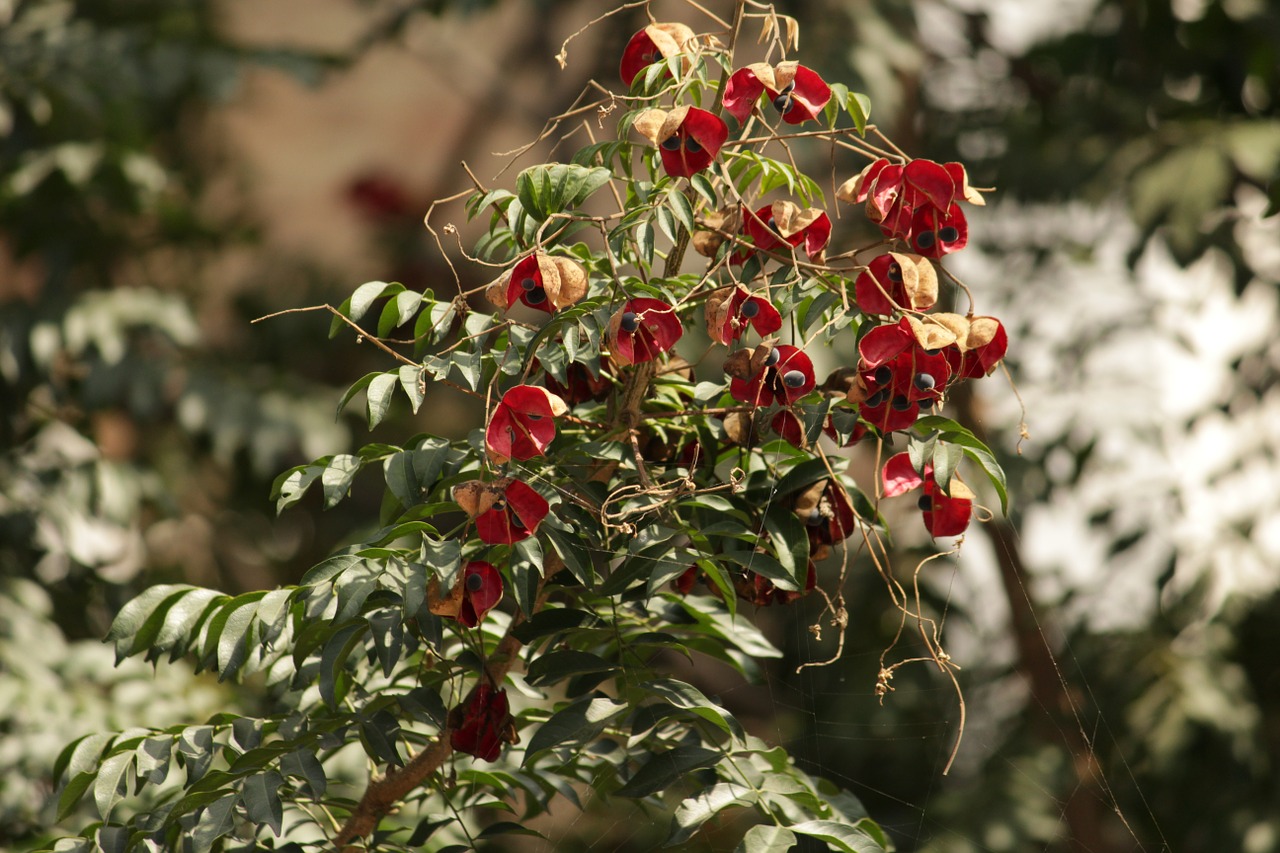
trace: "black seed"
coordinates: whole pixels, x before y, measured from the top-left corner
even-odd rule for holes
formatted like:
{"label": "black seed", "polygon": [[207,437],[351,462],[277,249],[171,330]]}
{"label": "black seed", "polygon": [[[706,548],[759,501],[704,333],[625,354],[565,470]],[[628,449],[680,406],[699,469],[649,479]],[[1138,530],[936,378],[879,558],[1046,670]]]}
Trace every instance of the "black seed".
{"label": "black seed", "polygon": [[660,51],[655,50],[654,52],[645,56],[644,58],[648,64],[652,64],[662,60],[663,56]]}
{"label": "black seed", "polygon": [[764,362],[764,367],[770,367],[778,363],[780,356],[779,351],[775,348],[770,351]]}
{"label": "black seed", "polygon": [[887,276],[890,281],[897,283],[903,281],[902,271],[900,265],[895,262],[890,264],[887,270]]}
{"label": "black seed", "polygon": [[531,305],[537,305],[546,301],[546,294],[543,288],[537,287],[525,293],[524,300]]}
{"label": "black seed", "polygon": [[499,498],[492,504],[491,509],[502,511],[506,509],[507,505],[505,498]]}
{"label": "black seed", "polygon": [[883,389],[868,397],[864,404],[871,408],[875,408],[883,404],[888,395],[887,390]]}
{"label": "black seed", "polygon": [[823,521],[823,517],[818,507],[814,507],[809,512],[805,519],[805,524],[812,527],[820,525]]}
{"label": "black seed", "polygon": [[673,135],[663,140],[660,144],[663,149],[669,151],[677,151],[681,146],[681,140],[678,134],[673,134]]}
{"label": "black seed", "polygon": [[892,407],[897,411],[905,411],[911,407],[912,403],[905,395],[898,395],[893,398],[891,402]]}
{"label": "black seed", "polygon": [[915,236],[915,245],[921,250],[926,250],[930,248],[935,244],[936,236],[932,231],[925,231]]}
{"label": "black seed", "polygon": [[923,391],[928,391],[933,389],[936,385],[936,380],[932,375],[925,373],[919,373],[914,378],[913,383],[918,390]]}
{"label": "black seed", "polygon": [[526,277],[522,279],[521,284],[522,289],[526,291],[531,291],[537,287],[538,285],[537,281],[531,277]]}
{"label": "black seed", "polygon": [[692,136],[685,137],[684,143],[686,150],[691,153],[698,153],[704,149],[699,142]]}
{"label": "black seed", "polygon": [[782,378],[784,385],[790,388],[798,388],[804,385],[806,381],[804,373],[799,370],[790,370],[785,373]]}
{"label": "black seed", "polygon": [[918,499],[917,504],[918,508],[927,512],[932,510],[932,498],[928,495],[923,495]]}
{"label": "black seed", "polygon": [[776,233],[780,233],[778,229],[774,218],[770,216],[766,223],[766,227],[772,232]]}
{"label": "black seed", "polygon": [[638,328],[640,324],[639,318],[637,314],[630,311],[624,312],[620,320],[620,327],[627,332],[635,332]]}
{"label": "black seed", "polygon": [[794,90],[795,86],[794,80],[785,85],[778,93],[784,95],[788,95]]}
{"label": "black seed", "polygon": [[785,114],[790,107],[792,100],[789,93],[781,93],[772,100],[772,106],[780,113]]}
{"label": "black seed", "polygon": [[945,226],[938,231],[938,238],[944,243],[952,243],[959,239],[960,234],[957,228],[953,226]]}
{"label": "black seed", "polygon": [[760,310],[759,304],[753,300],[748,300],[741,305],[739,312],[744,318],[751,319],[758,315]]}
{"label": "black seed", "polygon": [[526,418],[531,421],[537,421],[541,420],[543,416],[541,414],[531,413],[525,413]]}
{"label": "black seed", "polygon": [[892,370],[887,366],[881,366],[876,371],[873,378],[878,385],[884,385],[890,382],[892,378]]}
{"label": "black seed", "polygon": [[477,592],[483,587],[484,583],[482,576],[478,573],[472,573],[467,576],[465,583],[467,589],[471,592]]}
{"label": "black seed", "polygon": [[508,515],[511,527],[522,530],[527,529],[525,525],[516,513],[509,511]]}

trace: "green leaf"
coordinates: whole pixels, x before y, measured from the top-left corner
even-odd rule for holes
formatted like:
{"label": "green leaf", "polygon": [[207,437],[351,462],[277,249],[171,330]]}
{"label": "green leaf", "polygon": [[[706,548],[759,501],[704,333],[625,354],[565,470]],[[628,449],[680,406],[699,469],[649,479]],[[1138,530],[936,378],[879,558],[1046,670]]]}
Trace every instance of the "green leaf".
{"label": "green leaf", "polygon": [[389,409],[399,377],[397,373],[380,373],[370,381],[366,393],[368,421],[368,428],[372,430],[384,419]]}
{"label": "green leaf", "polygon": [[178,749],[184,760],[187,776],[187,786],[189,787],[199,781],[211,764],[213,756],[213,726],[188,726],[181,731],[178,740]]}
{"label": "green leaf", "polygon": [[274,836],[279,837],[282,831],[283,814],[279,791],[285,782],[280,773],[272,769],[266,772],[250,775],[245,779],[242,792],[242,797],[248,819],[255,824],[270,828]]}
{"label": "green leaf", "polygon": [[96,772],[86,771],[73,776],[59,796],[57,815],[58,820],[63,820],[72,812],[89,787],[93,783],[97,776]]}
{"label": "green leaf", "polygon": [[940,440],[963,447],[965,455],[981,467],[988,478],[1000,499],[1002,511],[1007,515],[1008,509],[1007,483],[1004,471],[988,447],[969,430],[951,419],[938,416],[929,416],[918,419],[913,426],[914,430],[922,435],[938,430]]}
{"label": "green leaf", "polygon": [[934,480],[944,494],[950,494],[950,484],[957,467],[964,454],[963,448],[954,444],[940,442],[935,445],[931,460]]}
{"label": "green leaf", "polygon": [[310,487],[320,476],[324,470],[324,465],[311,464],[298,466],[285,472],[278,477],[273,485],[272,496],[277,498],[276,510],[278,514],[301,499]]}
{"label": "green leaf", "polygon": [[648,265],[652,266],[654,258],[656,233],[653,226],[649,221],[639,223],[635,230],[635,237],[637,252],[640,258]]}
{"label": "green leaf", "polygon": [[696,192],[704,198],[709,206],[713,208],[717,207],[718,201],[714,187],[708,178],[701,173],[696,173],[690,179],[690,183]]}
{"label": "green leaf", "polygon": [[388,302],[381,313],[377,329],[378,337],[386,337],[391,331],[411,320],[422,306],[423,298],[419,292],[404,290],[395,295],[394,299]]}
{"label": "green leaf", "polygon": [[744,836],[742,843],[736,848],[735,853],[786,853],[791,850],[796,843],[796,835],[790,830],[782,826],[759,825],[750,829]]}
{"label": "green leaf", "polygon": [[403,767],[403,761],[396,746],[401,734],[401,728],[395,716],[386,710],[380,710],[369,719],[361,723],[361,736],[366,746],[366,751],[371,757],[397,767]]}
{"label": "green leaf", "polygon": [[713,766],[724,757],[720,751],[698,746],[680,746],[671,750],[655,755],[632,776],[630,780],[615,792],[616,796],[634,798],[645,797],[667,788],[691,771]]}
{"label": "green leaf", "polygon": [[767,554],[752,551],[750,552],[726,552],[723,557],[750,571],[760,574],[782,589],[794,591],[802,588],[802,584],[797,582],[791,573],[777,560]]}
{"label": "green leaf", "polygon": [[333,457],[326,466],[321,476],[324,494],[324,508],[329,509],[341,501],[348,493],[352,482],[362,466],[362,462],[358,456],[347,454],[338,454]]}
{"label": "green leaf", "polygon": [[132,750],[112,755],[105,759],[98,769],[94,787],[94,798],[98,813],[104,821],[109,819],[112,809],[123,797],[128,782],[127,775],[133,768],[135,756]]}
{"label": "green leaf", "polygon": [[64,748],[56,760],[53,769],[53,780],[60,780],[65,772],[71,776],[75,776],[97,766],[102,750],[112,739],[113,735],[109,733],[97,733],[83,736],[73,741]]}
{"label": "green leaf", "polygon": [[318,799],[324,795],[327,787],[327,777],[322,765],[314,752],[314,748],[308,745],[301,748],[283,757],[280,764],[281,772],[288,776],[303,779],[307,784],[311,791],[312,796]]}
{"label": "green leaf", "polygon": [[764,524],[769,536],[779,563],[799,589],[804,589],[808,576],[809,552],[809,538],[805,525],[785,503],[773,503],[765,515]]}
{"label": "green leaf", "polygon": [[232,793],[219,798],[203,809],[194,829],[186,836],[190,839],[192,853],[209,853],[217,840],[232,831],[234,827],[236,795]]}
{"label": "green leaf", "polygon": [[543,560],[541,546],[536,538],[530,537],[514,544],[511,551],[510,568],[512,580],[512,592],[518,606],[524,614],[533,613],[536,607],[536,600],[540,583]]}
{"label": "green leaf", "polygon": [[742,737],[743,733],[741,726],[731,714],[711,701],[697,687],[675,679],[665,678],[643,683],[642,689],[650,694],[663,699],[675,707],[690,711],[696,715],[711,722],[726,733]]}
{"label": "green leaf", "polygon": [[815,838],[834,846],[839,850],[849,853],[885,853],[885,849],[867,833],[853,826],[829,820],[815,820],[789,826],[793,832]]}
{"label": "green leaf", "polygon": [[366,620],[354,620],[335,632],[325,645],[322,655],[319,677],[319,690],[324,701],[332,707],[337,707],[339,697],[339,675],[343,671],[347,659],[361,640],[368,627]]}
{"label": "green leaf", "polygon": [[227,608],[230,612],[222,628],[217,645],[217,665],[219,673],[219,682],[231,677],[237,672],[247,656],[252,633],[251,628],[257,611],[256,604],[267,592],[259,591],[238,597],[228,604]]}
{"label": "green leaf", "polygon": [[596,655],[588,652],[570,649],[554,651],[540,656],[529,665],[527,672],[527,679],[530,684],[553,684],[571,676],[588,673],[608,672],[620,669],[617,664],[611,663]]}
{"label": "green leaf", "polygon": [[487,826],[476,836],[477,840],[490,838],[501,835],[521,835],[541,838],[545,840],[545,836],[537,831],[511,821],[498,821]]}
{"label": "green leaf", "polygon": [[127,603],[114,620],[105,639],[116,643],[116,663],[149,647],[160,632],[168,612],[178,601],[197,588],[187,585],[158,585],[148,589]]}
{"label": "green leaf", "polygon": [[419,365],[402,365],[398,371],[398,376],[402,390],[410,400],[412,413],[416,415],[425,397],[425,370]]}
{"label": "green leaf", "polygon": [[568,743],[583,744],[595,739],[610,721],[628,709],[627,703],[607,698],[598,692],[582,697],[556,712],[534,733],[527,746],[523,763],[527,765],[538,752]]}
{"label": "green leaf", "polygon": [[824,113],[830,128],[834,129],[839,110],[844,107],[847,102],[848,90],[844,84],[838,83],[830,83],[831,95],[824,109]]}
{"label": "green leaf", "polygon": [[758,802],[759,794],[745,785],[729,782],[720,782],[681,802],[674,813],[671,832],[664,845],[669,847],[685,842],[709,819],[725,809],[732,807],[752,807]]}
{"label": "green leaf", "polygon": [[360,286],[353,293],[349,301],[347,316],[351,319],[357,321],[362,318],[375,301],[384,296],[388,296],[404,291],[403,285],[393,282],[371,281]]}
{"label": "green leaf", "polygon": [[870,119],[871,105],[869,97],[862,93],[850,92],[847,97],[845,106],[853,121],[855,128],[860,135],[865,136],[866,126]]}
{"label": "green leaf", "polygon": [[430,494],[432,487],[436,484],[448,458],[450,444],[442,439],[426,439],[418,449],[399,452],[387,458],[383,463],[384,477],[388,488],[406,510],[423,502]]}
{"label": "green leaf", "polygon": [[540,530],[547,538],[575,579],[586,587],[591,588],[595,587],[596,577],[589,551],[583,544],[580,536],[576,536],[552,526],[544,524]]}

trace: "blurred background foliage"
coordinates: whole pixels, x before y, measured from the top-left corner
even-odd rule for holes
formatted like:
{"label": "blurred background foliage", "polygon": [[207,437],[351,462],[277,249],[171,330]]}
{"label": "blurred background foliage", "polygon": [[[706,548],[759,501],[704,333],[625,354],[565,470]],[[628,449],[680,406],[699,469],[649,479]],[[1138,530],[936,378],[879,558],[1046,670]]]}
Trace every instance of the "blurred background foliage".
{"label": "blurred background foliage", "polygon": [[[789,655],[761,686],[704,678],[735,713],[859,795],[905,851],[1135,850],[1280,850],[1280,667],[1275,658],[1280,611],[1280,216],[1280,9],[1262,0],[1094,0],[1033,4],[1002,0],[796,0],[804,62],[871,95],[874,119],[911,155],[964,160],[975,184],[999,189],[954,268],[1011,331],[1010,370],[1025,403],[1030,442],[1019,440],[1017,398],[997,380],[952,407],[989,432],[1011,475],[1012,515],[970,533],[961,556],[928,563],[922,590],[962,671],[969,720],[955,769],[939,775],[957,731],[957,701],[945,678],[922,664],[899,669],[882,705],[872,688],[897,622],[880,579],[854,571],[845,654],[837,664],[793,674],[797,664],[831,655],[835,629],[810,632],[813,609],[761,614]],[[376,496],[360,494],[323,514],[316,499],[274,518],[269,483],[280,469],[363,442],[358,425],[332,414],[343,387],[382,363],[347,337],[327,342],[318,314],[249,321],[277,310],[339,301],[364,279],[446,291],[453,285],[419,223],[431,199],[460,189],[458,159],[500,168],[486,153],[525,142],[593,76],[612,81],[622,44],[645,20],[639,8],[607,20],[574,45],[566,72],[552,66],[561,40],[603,9],[593,2],[247,2],[0,0],[0,691],[0,846],[23,849],[50,832],[51,764],[62,744],[87,731],[178,721],[263,701],[249,686],[232,693],[177,666],[114,668],[99,638],[122,603],[151,583],[182,580],[234,592],[288,583],[377,514]],[[634,849],[630,829],[569,817],[558,850]],[[435,431],[460,435],[475,414],[444,395],[427,403]],[[908,579],[931,544],[913,540],[903,520],[901,577]],[[711,26],[686,4],[654,3],[654,15]],[[422,429],[402,413],[378,429],[408,435]]]}

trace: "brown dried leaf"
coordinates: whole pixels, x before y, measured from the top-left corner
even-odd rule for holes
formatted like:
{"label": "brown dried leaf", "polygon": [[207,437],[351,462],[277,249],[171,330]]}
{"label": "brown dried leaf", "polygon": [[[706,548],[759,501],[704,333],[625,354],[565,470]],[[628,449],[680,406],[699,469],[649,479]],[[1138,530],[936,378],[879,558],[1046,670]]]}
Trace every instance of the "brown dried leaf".
{"label": "brown dried leaf", "polygon": [[752,444],[753,425],[752,416],[745,412],[732,412],[725,417],[724,424],[727,437],[732,443],[742,446],[748,446]]}
{"label": "brown dried leaf", "polygon": [[826,396],[839,397],[848,395],[852,390],[860,385],[860,379],[857,369],[852,367],[840,367],[830,373],[819,388]]}
{"label": "brown dried leaf", "polygon": [[[807,520],[814,508],[822,510],[822,499],[829,481],[823,478],[798,494],[793,504],[793,510],[803,521]],[[826,512],[830,513],[829,507]]]}
{"label": "brown dried leaf", "polygon": [[709,295],[705,307],[705,318],[709,335],[716,343],[729,344],[729,340],[723,338],[721,334],[725,323],[729,318],[731,312],[732,298],[736,290],[736,286],[729,286],[715,290]]}
{"label": "brown dried leaf", "polygon": [[480,480],[470,480],[454,486],[452,494],[454,500],[472,519],[491,509],[495,503],[504,498],[505,489],[510,482],[510,477],[486,483]]}
{"label": "brown dried leaf", "polygon": [[913,330],[917,343],[925,350],[937,350],[956,343],[959,337],[949,321],[949,317],[956,317],[963,322],[964,318],[954,315],[937,314],[920,317],[908,315],[908,320]]}
{"label": "brown dried leaf", "polygon": [[558,309],[574,304],[586,295],[588,288],[588,280],[586,270],[575,261],[567,257],[539,255],[538,262],[543,281],[543,287],[549,301]]}
{"label": "brown dried leaf", "polygon": [[428,582],[427,591],[427,599],[429,611],[435,615],[456,618],[460,612],[463,601],[465,573],[460,572],[456,582],[446,597],[440,595],[439,577],[432,576]]}
{"label": "brown dried leaf", "polygon": [[775,337],[765,339],[753,349],[750,362],[751,368],[751,373],[746,377],[742,377],[748,379],[757,374],[764,369],[765,363],[776,344],[779,339]]}
{"label": "brown dried leaf", "polygon": [[993,317],[983,316],[971,318],[968,333],[965,338],[960,341],[961,352],[971,349],[977,349],[991,342],[996,336],[1000,328],[1000,322]]}
{"label": "brown dried leaf", "polygon": [[758,372],[752,369],[752,350],[741,349],[730,354],[724,361],[723,369],[726,374],[737,379],[748,380]]}
{"label": "brown dried leaf", "polygon": [[644,111],[637,116],[633,124],[634,128],[651,142],[656,148],[665,137],[660,135],[668,116],[666,111],[659,109],[650,109]]}

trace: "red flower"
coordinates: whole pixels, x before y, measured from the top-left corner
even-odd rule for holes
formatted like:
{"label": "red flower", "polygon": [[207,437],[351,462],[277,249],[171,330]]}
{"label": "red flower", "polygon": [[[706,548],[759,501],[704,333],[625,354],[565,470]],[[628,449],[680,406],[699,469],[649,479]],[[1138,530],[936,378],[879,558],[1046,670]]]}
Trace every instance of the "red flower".
{"label": "red flower", "polygon": [[622,364],[634,364],[651,360],[672,348],[682,335],[682,327],[674,309],[664,301],[647,297],[637,297],[627,301],[611,320],[609,333],[613,357]]}
{"label": "red flower", "polygon": [[985,316],[968,317],[952,313],[939,313],[908,318],[917,341],[927,349],[940,351],[947,361],[953,375],[965,378],[979,378],[988,374],[1006,353],[1008,345],[1007,333],[996,318]]}
{"label": "red flower", "polygon": [[518,301],[536,309],[550,313],[573,304],[586,295],[589,281],[583,266],[568,258],[535,252],[523,259],[486,289],[486,297],[497,306],[509,309]]}
{"label": "red flower", "polygon": [[465,703],[452,709],[449,714],[450,742],[453,749],[486,761],[495,761],[500,754],[503,743],[517,743],[518,739],[505,690],[494,688],[487,683],[480,683]]}
{"label": "red flower", "polygon": [[858,370],[865,396],[861,401],[860,414],[863,419],[885,433],[908,428],[917,418],[922,400],[931,405],[939,399],[951,376],[951,370],[945,355],[927,352],[919,343],[909,318],[904,317],[898,324],[879,326],[869,331],[859,343],[860,360]]}
{"label": "red flower", "polygon": [[510,459],[525,460],[542,455],[557,433],[553,419],[567,412],[567,406],[561,398],[538,386],[520,385],[509,389],[496,407],[486,430],[485,439],[486,448],[494,462],[503,463]]}
{"label": "red flower", "polygon": [[659,148],[664,170],[673,177],[688,177],[708,167],[718,154],[728,135],[727,124],[713,113],[683,104],[669,112],[653,109],[641,113],[635,120],[635,127]]}
{"label": "red flower", "polygon": [[[838,188],[836,196],[842,200],[859,203],[865,201],[868,218],[880,225],[885,235],[911,241],[914,248],[922,254],[935,258],[962,247],[967,240],[967,225],[954,203],[960,199],[980,206],[985,203],[980,193],[969,186],[964,167],[958,163],[939,164],[933,161],[918,159],[899,165],[881,157],[868,166],[857,176]],[[938,239],[922,248],[914,243],[913,236],[922,229],[937,232],[949,227],[956,229],[957,233],[952,239]],[[926,211],[932,211],[929,219],[922,220],[918,217]],[[942,251],[934,247],[939,244],[949,246]],[[965,236],[961,242],[959,232]]]}
{"label": "red flower", "polygon": [[[771,422],[771,428],[782,438],[799,449],[807,449],[806,434],[803,420],[792,410],[783,408],[777,411]],[[829,413],[822,426],[822,432],[838,445],[846,447],[851,446],[866,435],[868,429],[859,421],[854,428],[848,440],[842,442],[832,417]]]}
{"label": "red flower", "polygon": [[762,368],[748,379],[735,377],[731,379],[730,393],[736,400],[758,406],[769,406],[776,402],[783,405],[790,405],[814,389],[815,379],[812,362],[806,354],[797,347],[783,344],[775,346],[765,360]]}
{"label": "red flower", "polygon": [[753,295],[743,287],[739,285],[718,289],[710,294],[706,303],[705,314],[709,335],[714,341],[727,345],[738,339],[750,324],[762,337],[779,330],[782,324],[781,314],[766,297]]}
{"label": "red flower", "polygon": [[[744,212],[744,230],[758,250],[788,253],[803,243],[806,254],[810,259],[817,258],[828,243],[832,228],[830,220],[825,212],[816,208],[802,209],[788,200],[778,200],[751,213]],[[735,253],[731,261],[740,264],[753,253],[748,248]]]}
{"label": "red flower", "polygon": [[569,405],[575,405],[588,401],[600,401],[606,397],[613,384],[608,375],[603,372],[598,376],[592,373],[588,367],[580,362],[572,362],[565,367],[567,384],[562,384],[547,372],[544,378],[545,386],[554,394],[562,398]]}
{"label": "red flower", "polygon": [[693,588],[698,578],[699,570],[696,565],[691,565],[688,569],[671,581],[671,587],[673,591],[681,595],[687,595]]}
{"label": "red flower", "polygon": [[908,453],[904,452],[891,457],[885,464],[882,474],[884,497],[896,497],[923,485],[923,493],[918,503],[923,515],[924,524],[932,536],[957,536],[966,530],[971,518],[973,494],[963,482],[953,477],[950,483],[950,496],[943,492],[934,480],[932,466],[925,464],[923,476],[913,467]]}
{"label": "red flower", "polygon": [[935,305],[938,293],[938,280],[933,265],[919,256],[894,253],[888,253],[873,259],[866,270],[855,280],[855,298],[860,309],[865,313],[888,315],[900,310],[923,311]]}
{"label": "red flower", "polygon": [[909,229],[909,241],[913,249],[923,256],[936,259],[967,246],[968,233],[967,220],[958,204],[952,203],[946,212],[930,207],[923,207],[914,212]]}
{"label": "red flower", "polygon": [[473,561],[466,564],[463,574],[462,603],[456,621],[467,627],[475,627],[488,611],[492,609],[503,597],[503,584],[500,574],[489,562]]}
{"label": "red flower", "polygon": [[524,539],[531,535],[549,512],[549,504],[536,490],[519,480],[512,480],[506,487],[503,499],[494,503],[487,511],[476,517],[477,534],[482,541],[491,544],[510,544]]}
{"label": "red flower", "polygon": [[844,541],[856,530],[856,518],[851,500],[842,485],[829,478],[815,483],[799,494],[794,502],[793,511],[806,526],[811,546],[811,552]]}
{"label": "red flower", "polygon": [[694,32],[687,26],[681,23],[656,23],[646,27],[632,36],[623,52],[619,70],[621,78],[625,85],[631,86],[635,77],[647,66],[684,51],[687,43],[694,38]]}
{"label": "red flower", "polygon": [[741,123],[745,121],[761,94],[766,94],[775,110],[780,113],[784,122],[794,125],[816,118],[831,98],[831,89],[816,72],[793,61],[787,61],[772,67],[764,63],[754,63],[734,72],[727,82],[722,101],[724,108]]}
{"label": "red flower", "polygon": [[771,580],[755,572],[750,572],[735,579],[735,588],[739,597],[759,606],[769,606],[773,604],[788,604],[804,596],[816,587],[816,566],[811,560],[808,565],[805,585],[803,590],[786,590],[776,587]]}
{"label": "red flower", "polygon": [[944,353],[955,375],[965,378],[980,378],[991,373],[997,363],[1004,358],[1008,347],[1008,337],[1003,325],[996,318],[985,316],[968,318],[968,330],[964,336],[958,338],[955,346],[945,349]]}

